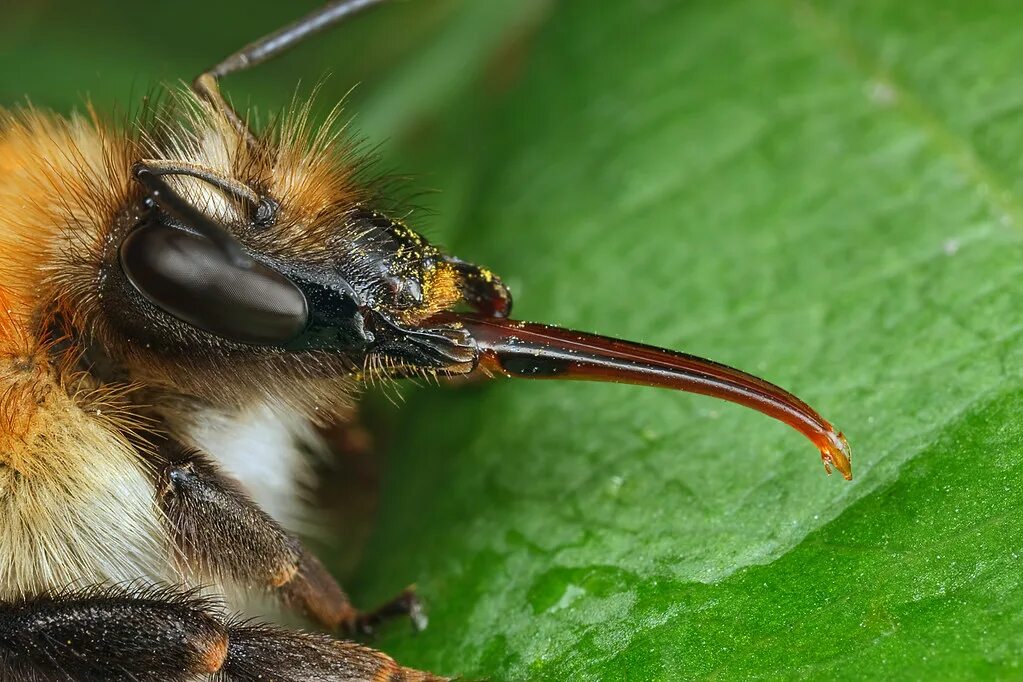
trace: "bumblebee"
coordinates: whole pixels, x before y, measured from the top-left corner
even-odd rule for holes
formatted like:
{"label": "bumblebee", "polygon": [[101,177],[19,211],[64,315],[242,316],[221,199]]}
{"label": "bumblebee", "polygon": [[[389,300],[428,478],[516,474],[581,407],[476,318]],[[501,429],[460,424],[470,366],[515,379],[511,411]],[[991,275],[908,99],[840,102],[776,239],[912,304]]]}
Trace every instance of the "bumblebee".
{"label": "bumblebee", "polygon": [[380,0],[341,0],[243,48],[200,75],[187,90],[124,126],[111,125],[93,112],[66,117],[28,107],[0,113],[0,677],[5,680],[348,680],[440,680],[436,675],[402,667],[384,654],[345,639],[230,616],[247,594],[270,595],[280,606],[340,635],[359,635],[394,615],[418,616],[419,604],[409,589],[374,610],[360,610],[293,532],[299,485],[310,476],[301,445],[316,438],[312,427],[344,416],[366,380],[472,375],[629,382],[705,394],[749,406],[796,427],[818,447],[825,466],[851,478],[849,447],[839,432],[800,399],[761,379],[701,358],[629,342],[510,319],[512,297],[497,274],[444,252],[386,210],[388,203],[357,152],[331,120],[317,126],[303,107],[266,130],[254,131],[220,94],[219,79],[268,60],[314,33],[345,20]]}

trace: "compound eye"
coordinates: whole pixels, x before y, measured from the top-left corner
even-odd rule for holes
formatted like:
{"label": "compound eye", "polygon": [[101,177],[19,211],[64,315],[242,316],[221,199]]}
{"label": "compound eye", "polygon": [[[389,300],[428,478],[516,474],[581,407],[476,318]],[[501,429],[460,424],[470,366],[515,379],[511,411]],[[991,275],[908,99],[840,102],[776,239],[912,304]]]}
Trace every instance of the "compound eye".
{"label": "compound eye", "polygon": [[304,294],[286,277],[261,263],[253,261],[240,265],[228,258],[218,246],[203,236],[157,223],[149,223],[136,229],[127,236],[120,247],[121,266],[132,285],[148,300],[161,309],[193,326],[225,339],[252,345],[272,345],[286,343],[303,331],[308,321],[308,308]]}

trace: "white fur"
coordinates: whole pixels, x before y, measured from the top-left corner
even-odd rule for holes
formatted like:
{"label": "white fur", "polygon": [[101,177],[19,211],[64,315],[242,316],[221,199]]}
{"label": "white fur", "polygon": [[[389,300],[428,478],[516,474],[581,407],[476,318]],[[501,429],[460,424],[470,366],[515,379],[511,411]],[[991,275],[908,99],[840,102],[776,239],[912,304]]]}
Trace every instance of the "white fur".
{"label": "white fur", "polygon": [[135,454],[126,443],[118,443],[97,426],[86,425],[67,440],[62,432],[51,433],[52,459],[59,459],[59,470],[36,475],[23,475],[8,467],[0,467],[0,599],[11,599],[41,592],[106,583],[177,581],[152,484]]}
{"label": "white fur", "polygon": [[195,444],[216,459],[227,472],[241,482],[253,499],[266,511],[285,526],[294,528],[304,521],[304,503],[315,476],[306,451],[322,448],[319,438],[304,418],[278,410],[268,404],[258,404],[239,413],[205,413],[194,421],[190,434]]}

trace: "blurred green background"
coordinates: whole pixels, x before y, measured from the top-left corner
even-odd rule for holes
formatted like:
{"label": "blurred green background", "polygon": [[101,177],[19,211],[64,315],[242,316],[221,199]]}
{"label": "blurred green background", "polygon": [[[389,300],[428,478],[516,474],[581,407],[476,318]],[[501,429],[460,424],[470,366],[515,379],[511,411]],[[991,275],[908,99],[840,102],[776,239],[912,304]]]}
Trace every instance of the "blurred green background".
{"label": "blurred green background", "polygon": [[[1021,678],[1023,611],[1020,449],[1023,377],[1019,306],[1023,257],[1023,10],[1017,3],[907,0],[566,1],[410,0],[382,8],[264,68],[225,83],[235,101],[274,111],[330,73],[318,101],[325,111],[354,85],[347,110],[390,167],[415,176],[413,188],[442,190],[422,197],[414,221],[461,256],[494,267],[515,290],[517,315],[679,348],[743,367],[794,390],[844,429],[854,447],[854,483],[823,477],[814,449],[789,430],[747,410],[703,399],[629,387],[518,382],[454,390],[407,388],[401,410],[378,398],[370,411],[384,464],[368,546],[359,531],[338,530],[329,553],[360,604],[373,604],[415,580],[428,604],[431,626],[416,637],[396,623],[374,642],[407,664],[474,678],[522,680]],[[0,6],[0,99],[70,109],[88,95],[102,109],[128,106],[160,81],[188,80],[222,55],[316,3],[8,3]]]}

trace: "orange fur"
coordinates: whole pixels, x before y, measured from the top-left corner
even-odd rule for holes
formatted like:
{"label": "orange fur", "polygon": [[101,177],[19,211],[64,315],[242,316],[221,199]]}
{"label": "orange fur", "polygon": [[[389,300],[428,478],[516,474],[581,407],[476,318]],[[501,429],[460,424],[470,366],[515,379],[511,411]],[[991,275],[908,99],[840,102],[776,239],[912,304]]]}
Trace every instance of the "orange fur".
{"label": "orange fur", "polygon": [[[143,193],[130,174],[133,163],[147,158],[189,163],[248,185],[279,203],[278,221],[262,231],[248,230],[247,207],[200,180],[175,175],[168,180],[186,200],[232,230],[255,251],[329,267],[338,244],[358,237],[349,221],[353,207],[374,201],[373,184],[365,182],[365,165],[336,123],[338,112],[323,126],[312,129],[307,106],[299,107],[252,146],[208,103],[187,92],[176,96],[171,104],[118,128],[102,122],[91,112],[66,118],[31,108],[0,113],[0,359],[0,519],[0,595],[63,587],[63,582],[162,578],[172,569],[144,453],[139,453],[136,430],[150,414],[162,419],[164,428],[186,435],[208,406],[230,413],[255,404],[320,421],[349,405],[355,381],[347,364],[328,354],[311,354],[305,359],[263,353],[169,357],[122,334],[111,322],[101,294],[107,272],[116,265],[118,243],[132,224]],[[459,295],[457,272],[440,261],[423,274],[424,306],[407,314],[421,318],[455,303]],[[115,366],[119,384],[99,379],[79,362],[89,346],[100,348]],[[152,406],[139,405],[134,390],[140,387]],[[97,553],[91,545],[105,543],[107,548]]]}
{"label": "orange fur", "polygon": [[[253,237],[257,249],[272,243],[277,252],[315,260],[329,237],[342,231],[344,215],[355,204],[371,198],[370,186],[361,181],[362,165],[334,121],[313,130],[308,121],[308,108],[303,106],[268,133],[258,153],[246,144],[236,130],[205,102],[184,91],[173,99],[171,106],[152,111],[119,130],[91,115],[64,118],[34,109],[0,113],[0,241],[0,284],[9,316],[17,320],[17,335],[9,327],[0,327],[0,355],[17,352],[16,335],[41,341],[45,332],[41,320],[56,313],[67,317],[74,328],[94,334],[103,345],[121,349],[134,381],[204,395],[224,392],[224,382],[204,371],[189,372],[178,360],[168,361],[115,338],[105,324],[97,293],[102,261],[110,259],[110,235],[119,214],[141,194],[129,175],[132,162],[148,158],[186,161],[260,189],[280,201],[280,218],[273,228]],[[306,377],[300,368],[281,380],[292,387],[270,398],[293,409],[323,415],[347,401],[352,389],[347,381]],[[241,208],[205,183],[184,176],[171,181],[185,198],[228,226],[242,221]],[[266,390],[265,376],[280,373],[280,367],[266,366],[237,381],[240,396]]]}
{"label": "orange fur", "polygon": [[27,321],[38,322],[42,313],[40,302],[57,303],[59,297],[52,284],[63,267],[76,264],[68,261],[77,252],[95,248],[103,229],[128,194],[130,179],[127,167],[136,147],[129,138],[113,132],[94,117],[88,119],[79,115],[66,119],[32,109],[0,114],[0,205],[5,209],[0,221],[0,282],[15,305],[15,312]]}
{"label": "orange fur", "polygon": [[[142,195],[130,176],[132,163],[147,158],[187,161],[240,180],[274,196],[282,205],[279,223],[262,238],[289,253],[316,258],[327,236],[337,233],[348,208],[370,197],[341,133],[326,126],[311,133],[305,109],[284,121],[256,154],[210,105],[186,93],[175,99],[177,117],[166,107],[118,129],[101,121],[91,112],[66,118],[32,108],[0,113],[0,348],[0,588],[0,599],[80,582],[166,579],[174,570],[144,457],[131,435],[145,419],[131,392],[134,388],[211,397],[231,403],[225,385],[237,384],[235,400],[268,398],[282,409],[325,415],[351,393],[351,380],[268,362],[234,379],[182,360],[169,360],[116,337],[106,324],[100,295],[104,264],[110,264],[120,215]],[[241,221],[240,207],[197,180],[174,178],[175,188],[194,204],[229,226]],[[102,383],[78,365],[88,338],[122,362],[131,385]],[[184,414],[176,418],[172,399],[167,423],[171,428],[188,421]]]}
{"label": "orange fur", "polygon": [[[101,226],[110,219],[116,204],[127,191],[129,178],[124,163],[130,156],[131,143],[122,136],[114,135],[94,118],[87,119],[77,115],[66,120],[31,108],[11,113],[0,112],[0,205],[4,210],[0,218],[0,393],[0,460],[26,476],[54,465],[45,460],[37,443],[74,424],[61,401],[75,400],[81,382],[71,366],[72,357],[50,358],[49,322],[58,311],[74,318],[76,310],[58,295],[53,284],[53,274],[68,266],[68,255],[90,248],[102,237]],[[108,419],[100,414],[98,421],[109,427]]]}

